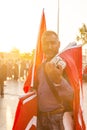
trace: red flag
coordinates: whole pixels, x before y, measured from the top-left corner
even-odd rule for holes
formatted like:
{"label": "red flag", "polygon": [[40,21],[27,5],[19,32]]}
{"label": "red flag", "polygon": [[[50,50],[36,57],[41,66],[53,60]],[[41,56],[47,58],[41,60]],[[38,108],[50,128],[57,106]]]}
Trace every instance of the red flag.
{"label": "red flag", "polygon": [[83,99],[83,95],[82,98],[80,94],[83,94],[82,89],[82,47],[80,46],[76,46],[78,47],[73,47],[69,49],[68,49],[62,53],[61,52],[60,57],[62,57],[65,61],[67,64],[66,68],[65,70],[68,77],[71,85],[74,89],[74,100],[73,104],[74,102],[73,106],[74,114],[75,126],[75,130],[85,130],[85,124],[83,118],[83,112],[82,107],[80,103],[80,101],[84,100]]}
{"label": "red flag", "polygon": [[24,95],[24,96],[20,98],[17,108],[16,112],[13,126],[12,130],[36,130],[36,126],[37,122],[36,124],[37,120],[37,97],[35,93],[34,92],[30,92]]}
{"label": "red flag", "polygon": [[36,47],[34,59],[33,66],[31,66],[31,69],[30,67],[29,72],[27,78],[25,82],[24,87],[23,89],[25,93],[29,91],[30,87],[34,86],[33,85],[33,83],[35,76],[36,70],[39,64],[41,64],[42,60],[43,60],[43,56],[41,42],[41,37],[43,33],[46,29],[46,22],[45,18],[44,9],[43,10],[41,20],[39,32],[38,36],[37,45]]}
{"label": "red flag", "polygon": [[[32,84],[35,77],[35,73],[37,68],[40,63],[41,65],[42,59],[43,61],[43,56],[41,44],[41,38],[42,34],[46,29],[46,24],[44,10],[43,10],[41,19],[40,28],[38,36],[38,39],[36,48],[35,53],[34,62],[30,69],[29,70],[28,76],[25,82],[24,87],[24,89],[23,87],[25,93],[26,93],[28,94],[26,94],[21,98],[19,100],[17,108],[15,115],[14,123],[13,124],[13,129],[11,130],[36,130],[36,126],[37,122],[36,124],[37,110],[37,97],[34,93],[30,93],[29,91],[30,87],[32,87]],[[28,91],[29,93],[27,93]]]}

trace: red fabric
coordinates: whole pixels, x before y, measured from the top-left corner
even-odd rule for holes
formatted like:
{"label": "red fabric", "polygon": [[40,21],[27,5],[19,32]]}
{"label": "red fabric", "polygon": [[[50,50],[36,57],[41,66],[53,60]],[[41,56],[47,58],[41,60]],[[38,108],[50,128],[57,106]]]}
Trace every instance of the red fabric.
{"label": "red fabric", "polygon": [[30,69],[26,80],[24,84],[24,85],[23,89],[26,94],[29,90],[31,86],[32,88],[32,83],[31,85],[32,80],[33,70],[34,68],[34,74],[33,78],[35,78],[36,70],[39,64],[41,64],[42,60],[43,60],[43,56],[41,42],[41,37],[43,33],[46,29],[46,22],[45,18],[44,9],[43,10],[41,19],[39,32],[38,37],[36,49],[35,52],[36,50],[35,55],[33,65]]}
{"label": "red fabric", "polygon": [[[11,130],[24,130],[31,118],[35,115],[37,115],[37,97],[30,101],[29,101],[25,104],[23,104],[23,101],[29,97],[33,95],[27,94],[29,95],[25,94],[26,95],[21,98],[20,99],[18,103],[17,109],[15,115],[14,123],[13,125],[13,129]],[[34,76],[33,78],[35,78],[35,73],[38,66],[42,61],[43,60],[43,56],[41,44],[41,38],[42,34],[46,29],[46,24],[44,10],[43,10],[41,19],[40,28],[38,36],[37,44],[36,49],[33,66],[32,65],[30,69],[29,70],[29,71],[26,81],[25,81],[23,89],[25,93],[29,92],[29,91],[32,86],[31,84],[32,80],[33,70],[34,68]],[[31,126],[30,130],[36,130],[36,128],[33,124],[32,127]]]}
{"label": "red fabric", "polygon": [[[38,117],[37,116],[37,97],[35,97],[29,101],[27,101],[27,102],[23,104],[24,101],[30,97],[36,94],[34,93],[29,94],[31,93],[28,93],[28,94],[20,98],[17,108],[16,112],[13,126],[12,130],[25,130],[25,129],[27,126],[29,122],[32,118],[34,116]],[[30,129],[31,130],[36,130],[35,124],[34,126],[33,123]]]}
{"label": "red fabric", "polygon": [[[72,87],[74,88],[74,99],[73,106],[74,114],[75,126],[75,130],[85,130],[85,124],[83,119],[83,115],[81,106],[80,101],[83,100],[83,96],[81,98],[80,94],[80,90],[83,95],[82,89],[82,47],[80,46],[77,47],[76,47],[69,49],[65,51],[61,54],[60,53],[60,57],[62,57],[65,61],[67,64],[65,71],[66,71],[68,77]],[[79,121],[80,119],[80,123]]]}

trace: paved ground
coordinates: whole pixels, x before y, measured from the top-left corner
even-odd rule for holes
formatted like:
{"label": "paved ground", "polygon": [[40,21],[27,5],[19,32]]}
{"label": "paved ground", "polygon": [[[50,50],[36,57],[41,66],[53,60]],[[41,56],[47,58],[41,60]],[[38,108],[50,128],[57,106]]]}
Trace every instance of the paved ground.
{"label": "paved ground", "polygon": [[[23,86],[24,82],[23,81],[19,81],[9,80],[5,82],[5,86],[6,84],[5,88],[4,86],[5,94],[4,98],[0,98],[0,130],[12,130],[13,123],[16,109],[18,101],[20,96],[24,94],[23,90]],[[83,89],[84,95],[83,109],[84,111],[84,118],[87,125],[87,100],[86,102],[87,98],[87,83],[84,83]]]}
{"label": "paved ground", "polygon": [[15,113],[18,101],[20,96],[24,94],[23,89],[22,90],[23,84],[25,82],[21,81],[19,81],[9,80],[5,82],[5,86],[4,89],[5,93],[4,98],[0,98],[0,130],[12,130],[12,129],[14,118]]}

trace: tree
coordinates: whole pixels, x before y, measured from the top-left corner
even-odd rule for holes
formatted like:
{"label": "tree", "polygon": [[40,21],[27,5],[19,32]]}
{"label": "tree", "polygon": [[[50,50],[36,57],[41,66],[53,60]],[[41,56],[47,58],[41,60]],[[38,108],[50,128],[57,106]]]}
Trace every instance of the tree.
{"label": "tree", "polygon": [[82,41],[83,46],[85,44],[87,44],[87,28],[86,24],[83,24],[81,28],[79,28],[79,35],[76,37],[77,41]]}

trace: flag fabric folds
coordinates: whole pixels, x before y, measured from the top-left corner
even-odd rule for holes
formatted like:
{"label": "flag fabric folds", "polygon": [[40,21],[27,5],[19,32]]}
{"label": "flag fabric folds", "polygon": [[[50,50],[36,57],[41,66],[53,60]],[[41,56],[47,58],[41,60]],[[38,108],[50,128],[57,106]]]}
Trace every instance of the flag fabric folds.
{"label": "flag fabric folds", "polygon": [[24,95],[24,96],[19,99],[18,105],[16,110],[15,119],[14,117],[14,122],[12,130],[36,130],[36,126],[37,122],[36,124],[37,120],[37,95],[33,92],[28,92],[28,93]]}
{"label": "flag fabric folds", "polygon": [[[83,112],[81,101],[83,101],[83,97],[82,84],[82,46],[78,45],[80,46],[75,46],[64,51],[64,52],[60,54],[60,58],[61,56],[65,61],[67,63],[66,68],[65,70],[71,85],[73,87],[74,91],[74,97],[73,106],[74,114],[75,126],[75,130],[85,130],[85,125],[83,117]],[[80,95],[81,93],[82,95],[82,96]]]}
{"label": "flag fabric folds", "polygon": [[35,52],[33,64],[29,70],[29,72],[27,78],[25,82],[24,87],[23,89],[26,94],[29,90],[31,86],[32,87],[33,87],[34,77],[35,79],[36,70],[38,66],[39,65],[40,65],[42,61],[44,56],[43,57],[41,42],[41,37],[43,33],[46,29],[46,23],[44,10],[43,8],[42,15],[40,25],[40,27],[38,35],[37,43]]}

